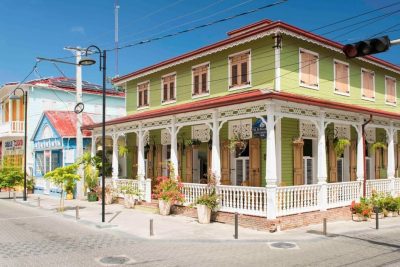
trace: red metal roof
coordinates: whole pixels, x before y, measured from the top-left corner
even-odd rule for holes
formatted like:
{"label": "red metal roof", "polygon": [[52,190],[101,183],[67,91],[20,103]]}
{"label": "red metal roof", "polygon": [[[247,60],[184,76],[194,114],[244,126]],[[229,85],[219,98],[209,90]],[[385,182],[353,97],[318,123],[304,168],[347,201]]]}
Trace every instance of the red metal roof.
{"label": "red metal roof", "polygon": [[[45,78],[29,81],[25,84],[38,85],[46,85],[52,88],[71,91],[76,91],[76,80],[71,78],[63,77],[56,77],[52,78]],[[87,93],[96,94],[102,94],[102,86],[90,83],[83,81],[82,84],[82,91]],[[121,97],[125,97],[125,93],[116,90],[108,89],[106,91],[106,95],[111,96]]]}
{"label": "red metal roof", "polygon": [[[112,82],[115,83],[129,78],[146,72],[157,68],[165,66],[169,64],[204,52],[245,38],[274,28],[278,28],[286,29],[295,33],[297,33],[306,37],[337,48],[342,50],[343,44],[331,40],[319,35],[301,29],[292,25],[279,21],[271,22],[267,20],[262,20],[262,21],[251,24],[230,32],[227,34],[231,34],[228,38],[215,43],[178,56],[130,73],[113,79]],[[396,65],[373,56],[365,56],[365,58],[382,65],[393,69],[400,72],[400,66]],[[252,25],[255,29],[250,29]]]}
{"label": "red metal roof", "polygon": [[[273,99],[296,103],[304,104],[338,110],[361,113],[363,114],[384,117],[392,119],[399,119],[400,113],[390,112],[354,105],[341,103],[328,100],[324,100],[313,97],[298,95],[284,92],[280,92],[260,90],[252,90],[249,91],[237,93],[206,99],[194,101],[189,103],[179,104],[174,106],[161,108],[154,110],[144,111],[107,121],[105,125],[113,125],[128,122],[137,121],[165,116],[178,114],[226,106],[261,100]],[[101,126],[101,123],[94,124],[83,126],[82,129],[90,130]]]}
{"label": "red metal roof", "polygon": [[[52,125],[56,130],[61,137],[76,137],[76,133],[77,113],[70,111],[45,111],[44,114],[49,120]],[[94,123],[91,117],[87,113],[83,113],[82,118],[83,122],[82,123],[83,126],[87,125],[91,125]],[[91,132],[83,129],[82,133],[85,138],[91,136]]]}

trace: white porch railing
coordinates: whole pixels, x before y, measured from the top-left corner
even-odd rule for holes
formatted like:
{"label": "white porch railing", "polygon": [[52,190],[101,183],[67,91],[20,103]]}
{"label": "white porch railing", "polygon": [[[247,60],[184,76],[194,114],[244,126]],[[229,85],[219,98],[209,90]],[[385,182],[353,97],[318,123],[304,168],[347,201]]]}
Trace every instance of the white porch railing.
{"label": "white porch railing", "polygon": [[395,196],[400,196],[400,178],[395,178],[394,183],[394,190]]}
{"label": "white porch railing", "polygon": [[[267,203],[266,194],[266,188],[260,187],[254,187],[232,186],[221,185],[216,187],[216,192],[219,197],[219,210],[229,212],[238,212],[242,214],[253,215],[266,216]],[[183,205],[188,205],[195,204],[197,199],[202,195],[210,193],[210,189],[205,184],[183,183],[182,193],[184,194],[186,202]]]}
{"label": "white porch railing", "polygon": [[380,179],[378,180],[367,180],[366,183],[366,197],[370,197],[372,194],[373,189],[379,193],[390,194],[391,192],[391,179]]}
{"label": "white porch railing", "polygon": [[361,188],[362,183],[357,181],[351,182],[345,182],[333,183],[327,184],[327,202],[328,208],[333,208],[345,206],[350,205],[352,201],[357,201],[360,199],[362,187]]}
{"label": "white porch railing", "polygon": [[124,198],[124,196],[121,191],[122,186],[130,186],[137,190],[140,190],[143,199],[147,202],[151,202],[151,179],[148,179],[140,181],[135,179],[117,179],[107,178],[106,181],[106,185],[111,185],[117,193],[119,197]]}
{"label": "white porch railing", "polygon": [[24,131],[24,121],[10,121],[12,122],[7,122],[0,124],[0,134],[5,134],[10,133],[8,134],[15,133],[23,133]]}
{"label": "white porch railing", "polygon": [[303,186],[296,186],[278,187],[277,190],[276,197],[277,211],[276,209],[277,216],[281,216],[299,213],[312,211],[319,210],[318,196],[321,186],[319,185],[305,185]]}

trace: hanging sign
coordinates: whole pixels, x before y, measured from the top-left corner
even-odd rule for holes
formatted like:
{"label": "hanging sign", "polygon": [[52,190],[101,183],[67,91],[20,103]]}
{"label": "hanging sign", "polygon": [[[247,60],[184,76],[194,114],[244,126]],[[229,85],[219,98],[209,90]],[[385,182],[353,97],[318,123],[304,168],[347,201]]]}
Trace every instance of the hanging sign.
{"label": "hanging sign", "polygon": [[5,146],[5,150],[9,151],[13,151],[22,150],[23,148],[23,140],[12,140],[8,141],[5,141],[4,148]]}
{"label": "hanging sign", "polygon": [[[265,139],[267,135],[266,126],[264,122],[259,118],[253,123],[252,128],[252,133],[254,137],[258,137],[264,139]],[[265,115],[264,119],[267,120],[267,118]]]}

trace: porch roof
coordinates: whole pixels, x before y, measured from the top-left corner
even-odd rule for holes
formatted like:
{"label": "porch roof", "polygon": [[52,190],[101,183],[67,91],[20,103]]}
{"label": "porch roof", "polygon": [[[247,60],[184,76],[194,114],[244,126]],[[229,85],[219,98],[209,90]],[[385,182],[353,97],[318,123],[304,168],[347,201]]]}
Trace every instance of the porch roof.
{"label": "porch roof", "polygon": [[[278,92],[270,90],[261,90],[257,89],[254,90],[200,100],[190,102],[148,111],[144,111],[110,120],[106,122],[107,126],[136,121],[172,115],[209,109],[233,105],[262,100],[278,100],[315,106],[325,108],[353,112],[398,120],[400,117],[400,113],[390,112],[354,105],[319,99],[314,97],[305,96],[284,92]],[[82,130],[91,130],[95,128],[101,127],[101,123],[83,125]]]}

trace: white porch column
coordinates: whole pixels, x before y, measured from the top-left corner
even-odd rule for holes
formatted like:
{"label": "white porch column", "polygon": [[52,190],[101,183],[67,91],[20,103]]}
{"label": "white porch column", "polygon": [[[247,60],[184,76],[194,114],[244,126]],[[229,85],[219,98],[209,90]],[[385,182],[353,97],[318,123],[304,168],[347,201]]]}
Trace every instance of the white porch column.
{"label": "white porch column", "polygon": [[362,130],[362,125],[358,125],[356,126],[357,136],[357,181],[363,181],[364,177],[364,140]]}
{"label": "white porch column", "polygon": [[267,219],[276,219],[276,196],[278,177],[277,178],[276,159],[276,154],[275,131],[275,108],[273,103],[269,103],[267,109],[267,116],[266,127],[267,131],[266,150],[266,176],[267,202]]}
{"label": "white porch column", "polygon": [[212,133],[212,162],[211,167],[212,173],[215,177],[216,181],[215,181],[217,185],[220,185],[221,179],[221,172],[220,151],[220,147],[219,132],[218,111],[214,110],[213,114]]}
{"label": "white porch column", "polygon": [[394,136],[397,132],[398,131],[393,128],[393,125],[391,121],[390,128],[386,130],[388,138],[388,147],[387,151],[388,155],[387,176],[387,178],[391,180],[391,195],[394,197],[396,193],[395,190],[395,159],[394,140]]}
{"label": "white porch column", "polygon": [[[113,144],[112,159],[112,179],[118,179],[119,172],[118,159],[118,139],[119,135],[117,134],[113,134],[112,137]],[[104,149],[105,149],[105,147],[101,148]]]}
{"label": "white porch column", "polygon": [[97,137],[92,135],[94,134],[92,133],[91,149],[91,155],[92,157],[96,156],[96,143]]}
{"label": "white porch column", "polygon": [[146,132],[142,130],[142,126],[140,124],[139,129],[139,130],[137,133],[137,139],[138,143],[137,148],[138,146],[137,152],[138,150],[137,172],[138,180],[143,181],[145,180],[145,167],[144,148],[144,136]]}
{"label": "white porch column", "polygon": [[171,173],[173,179],[177,179],[178,175],[179,166],[178,165],[177,145],[177,133],[176,120],[174,116],[173,115],[171,122],[170,134],[171,136],[171,162],[173,169],[174,167],[174,171],[175,172]]}
{"label": "white porch column", "polygon": [[324,112],[321,112],[321,118],[317,121],[318,137],[318,158],[317,173],[318,183],[321,187],[319,194],[320,211],[324,211],[327,210],[327,172],[326,149],[325,126]]}

